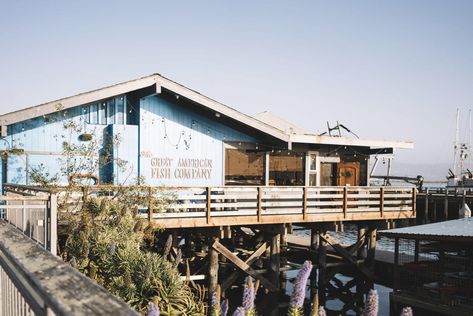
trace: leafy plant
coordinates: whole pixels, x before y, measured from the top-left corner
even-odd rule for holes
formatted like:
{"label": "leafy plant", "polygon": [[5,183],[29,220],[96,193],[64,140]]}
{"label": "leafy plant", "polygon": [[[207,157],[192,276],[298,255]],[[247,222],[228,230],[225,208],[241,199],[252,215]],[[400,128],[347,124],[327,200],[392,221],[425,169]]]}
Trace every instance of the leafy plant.
{"label": "leafy plant", "polygon": [[73,217],[69,224],[70,229],[62,256],[80,271],[96,281],[114,294],[121,298],[142,313],[148,312],[152,303],[159,308],[161,315],[203,315],[204,305],[180,279],[180,275],[172,264],[158,254],[147,249],[145,243],[147,232],[155,230],[150,224],[140,225],[134,212],[129,211],[119,202],[104,198],[89,198],[84,204],[79,216]]}

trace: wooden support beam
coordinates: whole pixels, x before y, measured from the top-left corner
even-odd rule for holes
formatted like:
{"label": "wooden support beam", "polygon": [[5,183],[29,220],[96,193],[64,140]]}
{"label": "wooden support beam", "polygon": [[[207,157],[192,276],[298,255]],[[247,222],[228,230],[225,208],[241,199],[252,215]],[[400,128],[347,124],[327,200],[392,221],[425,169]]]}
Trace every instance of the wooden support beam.
{"label": "wooden support beam", "polygon": [[334,239],[326,233],[321,233],[320,236],[323,239],[332,246],[333,249],[338,253],[347,261],[353,264],[353,266],[357,268],[368,280],[374,280],[375,278],[372,272],[363,265],[357,265],[356,259],[343,247]]}
{"label": "wooden support beam", "polygon": [[261,284],[271,291],[278,291],[278,289],[275,285],[258,273],[253,269],[246,263],[239,258],[224,246],[217,240],[213,243],[212,248],[220,253],[236,266],[244,272],[256,279],[260,280]]}
{"label": "wooden support beam", "polygon": [[444,204],[444,220],[448,220],[448,213],[449,203],[449,199],[448,190],[445,191]]}
{"label": "wooden support beam", "polygon": [[343,189],[343,217],[346,218],[347,216],[347,205],[348,201],[347,194],[348,196],[347,192],[347,188],[346,185]]}
{"label": "wooden support beam", "polygon": [[375,258],[375,254],[377,238],[377,229],[373,227],[372,226],[369,230],[368,237],[369,238],[368,243],[367,260],[366,262],[368,267],[372,272],[374,268]]}
{"label": "wooden support beam", "polygon": [[307,221],[308,217],[307,216],[307,194],[308,190],[307,186],[304,186],[303,191],[303,220],[306,221]]}
{"label": "wooden support beam", "polygon": [[326,302],[326,283],[325,279],[327,274],[326,265],[327,242],[326,239],[322,238],[322,235],[326,235],[326,231],[322,229],[319,233],[320,241],[318,253],[318,266],[319,270],[318,289],[318,293],[319,301],[321,306],[325,306]]}
{"label": "wooden support beam", "polygon": [[271,236],[270,253],[270,262],[269,266],[271,278],[272,283],[277,287],[279,288],[280,268],[280,236],[279,234],[275,234]]}
{"label": "wooden support beam", "polygon": [[262,191],[262,187],[258,187],[257,196],[257,222],[260,223],[262,218],[262,197],[263,193]]}
{"label": "wooden support beam", "polygon": [[[267,247],[268,247],[266,241],[243,262],[250,266],[266,251]],[[221,284],[222,293],[223,292],[233,284],[236,280],[240,274],[240,270],[236,270],[230,274]]]}
{"label": "wooden support beam", "polygon": [[206,220],[207,224],[210,224],[211,222],[211,187],[207,187],[206,194]]}
{"label": "wooden support beam", "polygon": [[[209,247],[209,295],[209,299],[211,299],[212,293],[213,293],[217,290],[218,282],[218,271],[219,267],[218,262],[218,251],[212,246],[213,247]],[[212,245],[216,244],[214,243],[219,243],[218,238],[214,237],[212,240]]]}
{"label": "wooden support beam", "polygon": [[417,201],[417,188],[414,187],[412,190],[412,210],[413,216],[415,219],[416,215]]}
{"label": "wooden support beam", "polygon": [[385,196],[384,187],[381,187],[380,190],[380,216],[383,217],[384,215],[384,198]]}

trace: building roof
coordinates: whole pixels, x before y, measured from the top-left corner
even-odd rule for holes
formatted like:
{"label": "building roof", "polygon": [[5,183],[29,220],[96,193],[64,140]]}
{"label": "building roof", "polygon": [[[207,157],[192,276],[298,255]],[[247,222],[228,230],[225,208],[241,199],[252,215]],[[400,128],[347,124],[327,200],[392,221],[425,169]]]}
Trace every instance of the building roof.
{"label": "building roof", "polygon": [[267,124],[277,128],[283,131],[287,134],[292,135],[309,135],[314,133],[307,131],[300,127],[273,113],[268,111],[264,111],[253,116],[257,119]]}
{"label": "building roof", "polygon": [[465,242],[463,241],[473,242],[473,217],[446,221],[434,223],[387,230],[380,231],[379,234],[383,236],[422,240],[449,241],[454,241]]}
{"label": "building roof", "polygon": [[294,143],[321,144],[344,146],[359,146],[373,148],[413,148],[413,143],[404,141],[369,140],[344,137],[319,136],[309,132],[269,112],[264,112],[252,117],[223,104],[167,78],[159,74],[152,75],[68,97],[20,110],[5,114],[0,116],[0,126],[5,126],[70,108],[95,102],[115,96],[144,88],[154,87],[156,93],[160,93],[163,88],[218,113],[259,131],[288,143],[289,148]]}

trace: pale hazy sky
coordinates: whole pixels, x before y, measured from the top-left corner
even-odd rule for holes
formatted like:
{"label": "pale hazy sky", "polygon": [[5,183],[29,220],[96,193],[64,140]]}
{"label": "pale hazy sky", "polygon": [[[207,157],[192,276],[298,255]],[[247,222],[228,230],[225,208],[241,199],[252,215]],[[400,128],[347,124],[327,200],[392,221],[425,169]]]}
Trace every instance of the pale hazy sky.
{"label": "pale hazy sky", "polygon": [[270,110],[309,130],[325,132],[326,121],[343,123],[364,138],[411,140],[415,142],[415,150],[398,152],[397,161],[429,164],[444,163],[451,161],[456,106],[465,110],[473,106],[473,1],[253,1],[75,1],[68,4],[64,1],[0,1],[0,114],[157,72],[248,114]]}

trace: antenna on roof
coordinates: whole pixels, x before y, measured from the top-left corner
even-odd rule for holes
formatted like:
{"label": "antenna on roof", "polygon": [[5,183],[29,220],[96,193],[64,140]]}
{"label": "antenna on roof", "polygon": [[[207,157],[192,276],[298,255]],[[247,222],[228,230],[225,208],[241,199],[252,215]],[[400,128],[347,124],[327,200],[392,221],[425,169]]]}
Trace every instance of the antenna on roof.
{"label": "antenna on roof", "polygon": [[[353,135],[357,138],[359,138],[359,136],[348,128],[342,124],[340,124],[337,120],[337,125],[333,127],[330,127],[330,125],[328,121],[327,122],[327,127],[328,131],[318,135],[321,136],[325,135],[328,133],[329,136],[340,137],[342,136],[341,132],[341,128]],[[336,130],[338,131],[338,135],[332,135],[332,131],[333,131]]]}

